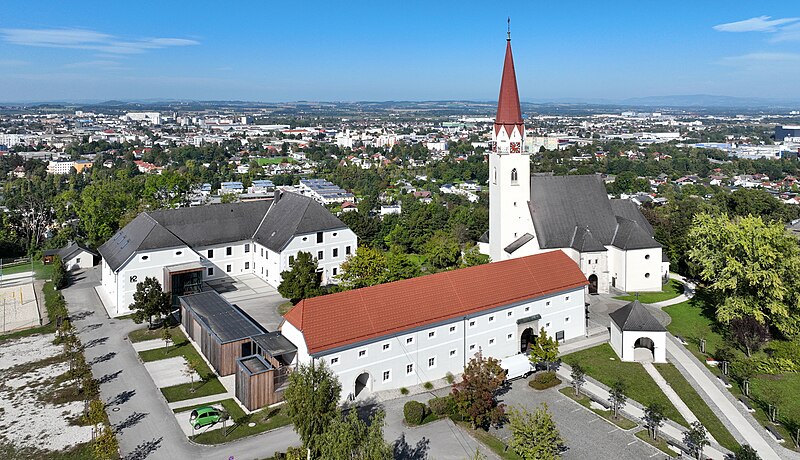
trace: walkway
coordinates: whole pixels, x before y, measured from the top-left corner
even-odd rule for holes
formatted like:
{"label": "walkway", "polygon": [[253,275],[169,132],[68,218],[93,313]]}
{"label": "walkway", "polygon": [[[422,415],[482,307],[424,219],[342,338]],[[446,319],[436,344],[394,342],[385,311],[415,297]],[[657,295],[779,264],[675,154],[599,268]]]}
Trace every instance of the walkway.
{"label": "walkway", "polygon": [[733,435],[739,440],[746,440],[758,453],[763,460],[777,460],[781,458],[765,438],[766,430],[756,430],[742,411],[743,411],[727,390],[722,388],[718,380],[712,376],[708,370],[702,368],[698,360],[682,346],[678,344],[672,335],[668,335],[667,346],[667,351],[670,361],[677,363],[679,368],[698,393],[704,392],[707,397],[706,401],[710,400],[718,409],[715,413],[724,417],[730,422],[726,425],[732,426],[738,433]]}
{"label": "walkway", "polygon": [[[672,440],[674,445],[674,443],[683,444],[683,433],[687,429],[671,421],[667,420],[659,431],[661,435]],[[586,381],[581,391],[585,393],[590,394],[599,400],[608,401],[610,392],[592,379],[587,377]],[[641,405],[637,402],[629,399],[621,411],[638,421],[644,420],[644,411]],[[715,444],[705,447],[703,453],[707,458],[715,460],[726,460],[727,450]],[[557,372],[560,378],[566,382],[571,382],[571,368],[565,364],[561,364]]]}
{"label": "walkway", "polygon": [[[641,362],[645,370],[662,390],[670,401],[676,408],[678,411],[690,424],[699,421],[695,415],[675,391],[657,370],[652,362]],[[711,438],[710,432],[709,437]]]}
{"label": "walkway", "polygon": [[681,303],[689,300],[694,296],[695,288],[695,284],[689,281],[684,277],[675,273],[670,273],[670,278],[681,282],[684,286],[684,292],[676,297],[660,302],[648,304],[659,309],[665,307]]}

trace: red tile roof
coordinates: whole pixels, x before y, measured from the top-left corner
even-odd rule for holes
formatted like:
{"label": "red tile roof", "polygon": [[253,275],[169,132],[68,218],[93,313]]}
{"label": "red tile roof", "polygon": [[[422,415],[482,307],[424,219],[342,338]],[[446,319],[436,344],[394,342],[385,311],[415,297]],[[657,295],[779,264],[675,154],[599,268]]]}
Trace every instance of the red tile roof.
{"label": "red tile roof", "polygon": [[587,280],[575,262],[561,250],[425,276],[303,300],[285,315],[285,320],[303,332],[310,355],[336,348],[438,322],[457,318],[513,303],[537,298],[586,285]]}

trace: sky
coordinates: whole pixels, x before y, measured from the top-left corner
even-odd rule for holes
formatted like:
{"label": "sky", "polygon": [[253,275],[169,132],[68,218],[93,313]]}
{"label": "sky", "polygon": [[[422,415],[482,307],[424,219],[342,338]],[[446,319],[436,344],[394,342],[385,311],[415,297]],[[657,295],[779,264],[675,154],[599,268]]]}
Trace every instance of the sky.
{"label": "sky", "polygon": [[511,20],[512,43],[522,101],[594,101],[670,95],[705,94],[778,99],[800,100],[800,2],[759,0],[588,1],[417,1],[413,0],[320,2],[316,1],[120,1],[2,0],[0,19],[0,102],[178,99],[267,101],[495,100],[498,95],[508,16]]}

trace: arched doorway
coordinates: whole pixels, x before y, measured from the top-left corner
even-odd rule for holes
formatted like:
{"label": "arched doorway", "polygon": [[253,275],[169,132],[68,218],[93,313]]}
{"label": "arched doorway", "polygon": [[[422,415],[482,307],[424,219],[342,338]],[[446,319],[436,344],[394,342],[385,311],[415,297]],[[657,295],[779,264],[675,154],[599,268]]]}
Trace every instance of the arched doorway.
{"label": "arched doorway", "polygon": [[525,353],[528,351],[530,343],[532,343],[534,339],[534,334],[533,329],[529,327],[529,328],[524,329],[520,337],[520,352]]}
{"label": "arched doorway", "polygon": [[366,372],[364,372],[358,376],[355,381],[354,396],[357,397],[365,390],[370,391],[370,375]]}
{"label": "arched doorway", "polygon": [[588,277],[589,287],[588,285],[589,290],[589,294],[597,294],[598,292],[598,278],[596,274],[593,274]]}
{"label": "arched doorway", "polygon": [[634,346],[634,361],[653,361],[655,354],[655,345],[653,340],[648,337],[641,337],[635,341]]}

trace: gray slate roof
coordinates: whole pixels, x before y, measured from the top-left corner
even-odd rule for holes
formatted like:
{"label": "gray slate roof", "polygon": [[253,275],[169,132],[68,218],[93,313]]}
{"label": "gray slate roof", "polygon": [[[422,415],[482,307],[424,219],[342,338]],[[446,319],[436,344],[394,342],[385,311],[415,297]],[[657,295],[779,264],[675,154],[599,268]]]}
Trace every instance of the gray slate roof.
{"label": "gray slate roof", "polygon": [[61,249],[57,252],[58,256],[63,260],[69,259],[73,257],[81,252],[87,252],[93,255],[97,254],[93,251],[78,243],[73,242],[73,243]]}
{"label": "gray slate roof", "polygon": [[220,343],[225,343],[240,340],[264,333],[262,328],[242,313],[239,309],[228,302],[215,291],[207,291],[199,293],[180,297],[180,302],[195,315],[197,319],[201,322],[218,338]]}
{"label": "gray slate roof", "polygon": [[292,193],[283,193],[281,199],[274,202],[270,200],[162,210],[141,213],[101,246],[97,251],[115,272],[137,251],[187,246],[193,248],[252,239],[279,253],[295,235],[348,227],[313,199]]}
{"label": "gray slate roof", "polygon": [[297,194],[284,192],[276,194],[276,201],[253,236],[253,240],[276,252],[281,252],[294,236],[322,231],[348,228],[344,223],[311,198]]}
{"label": "gray slate roof", "polygon": [[512,254],[518,249],[534,238],[534,236],[529,233],[525,233],[520,237],[505,248],[504,249],[508,254]]}
{"label": "gray slate roof", "polygon": [[621,331],[635,331],[662,332],[666,331],[665,327],[637,300],[634,301],[617,310],[609,315],[614,323],[619,327]]}
{"label": "gray slate roof", "polygon": [[639,228],[643,233],[625,228],[625,238],[620,237],[620,244],[628,242],[628,235],[633,235],[635,241],[630,242],[631,248],[657,248],[662,246],[652,238],[653,230],[634,203],[624,200],[609,200],[605,187],[598,176],[591,175],[552,176],[535,175],[531,177],[531,193],[529,208],[540,247],[545,249],[586,247],[585,251],[598,251],[600,246],[617,246],[614,240],[619,225],[617,216],[623,217]]}

